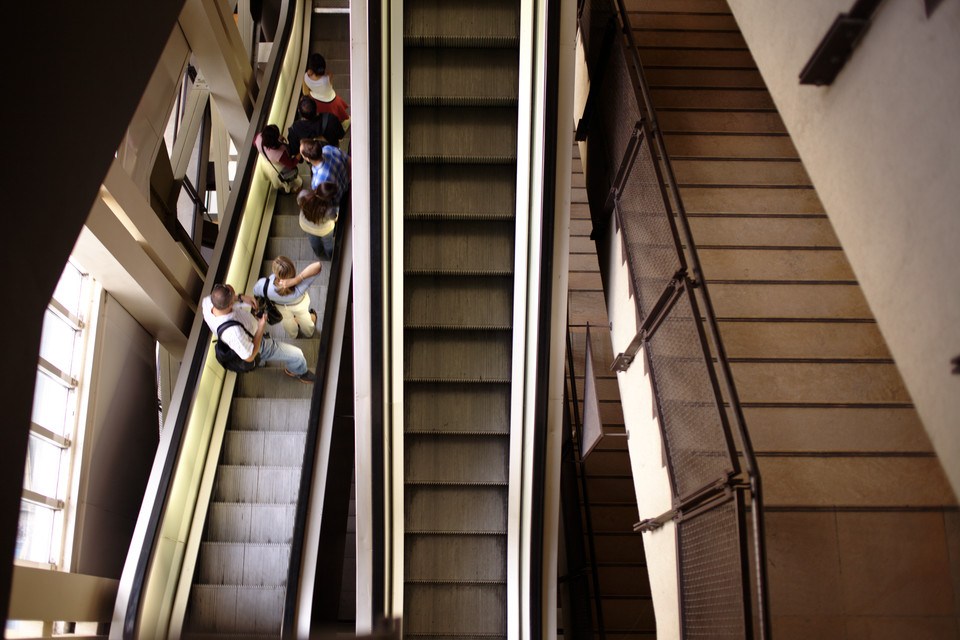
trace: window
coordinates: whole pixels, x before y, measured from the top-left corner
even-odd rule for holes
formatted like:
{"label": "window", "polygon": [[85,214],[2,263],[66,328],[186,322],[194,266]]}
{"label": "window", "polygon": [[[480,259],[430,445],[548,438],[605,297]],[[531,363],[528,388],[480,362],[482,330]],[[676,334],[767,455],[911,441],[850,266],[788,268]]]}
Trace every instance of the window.
{"label": "window", "polygon": [[39,567],[64,568],[69,558],[66,537],[70,524],[66,515],[72,490],[83,373],[92,307],[94,283],[76,264],[68,261],[44,316],[20,510],[15,556],[18,561]]}

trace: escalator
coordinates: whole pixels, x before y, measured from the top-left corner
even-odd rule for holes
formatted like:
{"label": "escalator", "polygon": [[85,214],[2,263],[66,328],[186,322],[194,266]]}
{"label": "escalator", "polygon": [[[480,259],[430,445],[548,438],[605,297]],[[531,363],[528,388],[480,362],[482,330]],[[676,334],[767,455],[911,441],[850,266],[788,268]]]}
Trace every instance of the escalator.
{"label": "escalator", "polygon": [[[292,637],[296,609],[311,601],[312,591],[297,593],[304,574],[309,581],[316,566],[332,564],[308,549],[308,503],[311,491],[330,501],[330,493],[349,494],[352,468],[340,466],[334,479],[324,459],[337,399],[337,359],[343,340],[350,255],[339,224],[337,247],[308,291],[318,316],[314,336],[289,339],[279,324],[267,329],[277,339],[300,346],[317,378],[316,384],[305,384],[285,374],[281,366],[271,365],[240,375],[222,371],[212,355],[210,332],[197,314],[165,429],[119,589],[110,637]],[[248,294],[257,278],[270,274],[274,257],[288,255],[299,272],[315,259],[299,224],[295,197],[272,190],[251,144],[244,144],[231,200],[233,206],[224,216],[203,295],[207,295],[214,283],[225,282]],[[284,3],[281,29],[251,122],[248,140],[269,121],[285,128],[299,94],[299,80],[307,53],[317,49],[311,37],[312,5],[308,2]],[[336,86],[349,87],[348,47],[340,46],[330,57]],[[347,514],[342,508],[340,548],[322,551],[338,555],[342,565]],[[346,39],[346,14],[337,16],[340,37]],[[309,166],[300,166],[305,185],[309,186]],[[349,210],[344,208],[340,219],[349,227]],[[327,595],[339,604],[340,594]],[[340,585],[339,575],[330,583]]]}
{"label": "escalator", "polygon": [[[238,376],[209,509],[204,537],[199,549],[195,575],[186,612],[185,638],[194,635],[260,633],[279,637],[302,466],[313,385],[303,384],[285,374],[280,366],[269,366]],[[296,256],[294,262],[298,272],[313,260],[297,223],[298,209],[293,195],[279,195],[260,275],[270,274],[272,259],[277,255]],[[307,291],[318,314],[318,329],[311,338],[288,339],[279,323],[266,329],[275,339],[292,343],[304,351],[310,370],[315,370],[324,310],[322,294],[328,285],[330,265],[325,259],[321,274]]]}
{"label": "escalator", "polygon": [[507,529],[516,208],[519,2],[514,0],[438,2],[434,0],[409,0],[404,3],[403,33],[404,299],[404,544],[403,629],[405,638],[438,638],[507,637]]}

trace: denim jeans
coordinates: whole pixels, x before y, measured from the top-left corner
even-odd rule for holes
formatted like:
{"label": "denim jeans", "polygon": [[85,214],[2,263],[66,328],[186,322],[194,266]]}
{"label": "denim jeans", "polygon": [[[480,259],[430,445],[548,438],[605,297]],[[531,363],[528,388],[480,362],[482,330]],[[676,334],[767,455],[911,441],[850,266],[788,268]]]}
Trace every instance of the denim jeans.
{"label": "denim jeans", "polygon": [[325,236],[316,236],[312,234],[307,234],[308,241],[315,255],[319,258],[331,258],[334,246],[335,231],[333,231]]}
{"label": "denim jeans", "polygon": [[270,361],[281,362],[289,372],[295,375],[303,375],[308,369],[305,357],[301,349],[293,345],[275,340],[271,336],[264,334],[262,338],[259,352],[261,364]]}

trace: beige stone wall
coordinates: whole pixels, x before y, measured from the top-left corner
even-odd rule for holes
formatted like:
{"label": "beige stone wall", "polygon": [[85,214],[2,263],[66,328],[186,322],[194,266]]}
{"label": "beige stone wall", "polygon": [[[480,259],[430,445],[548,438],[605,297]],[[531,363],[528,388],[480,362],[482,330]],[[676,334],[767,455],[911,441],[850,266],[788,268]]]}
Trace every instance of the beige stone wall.
{"label": "beige stone wall", "polygon": [[797,76],[837,15],[850,9],[850,0],[772,1],[762,3],[730,0],[730,7],[821,200],[895,360],[955,493],[960,487],[960,376],[951,374],[950,359],[960,354],[960,267],[956,256],[960,230],[960,50],[960,2],[945,2],[927,19],[923,2],[895,0],[882,3],[860,44],[831,87],[800,86]]}

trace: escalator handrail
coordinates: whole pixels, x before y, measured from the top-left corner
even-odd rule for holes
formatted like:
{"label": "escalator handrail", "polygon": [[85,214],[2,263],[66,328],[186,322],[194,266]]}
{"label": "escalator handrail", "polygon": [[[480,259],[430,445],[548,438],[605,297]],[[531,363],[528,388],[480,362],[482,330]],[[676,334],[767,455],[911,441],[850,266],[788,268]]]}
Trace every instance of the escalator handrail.
{"label": "escalator handrail", "polygon": [[[334,249],[331,258],[329,278],[322,322],[314,388],[312,393],[299,487],[289,559],[288,575],[286,584],[283,614],[281,624],[281,639],[289,640],[295,637],[298,594],[309,507],[311,499],[315,461],[314,455],[317,446],[324,403],[324,390],[329,373],[328,358],[331,348],[332,330],[337,299],[339,292],[338,286],[343,268],[343,253],[344,229],[351,223],[349,190],[341,202],[340,212],[335,229]],[[335,392],[327,401],[336,402]]]}

